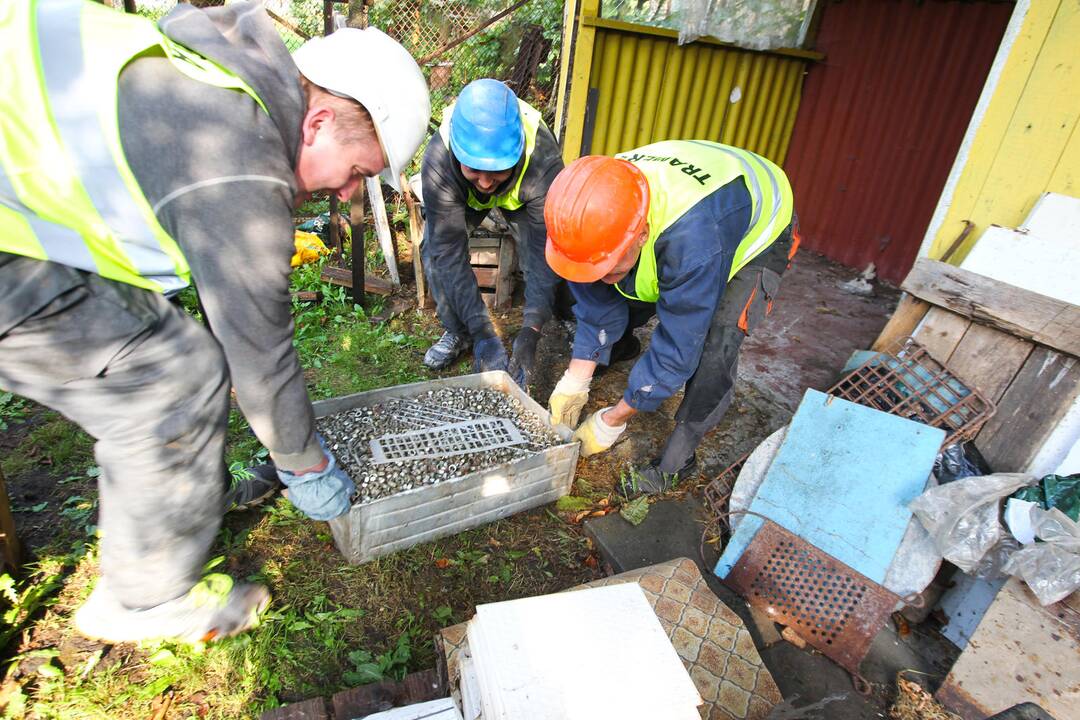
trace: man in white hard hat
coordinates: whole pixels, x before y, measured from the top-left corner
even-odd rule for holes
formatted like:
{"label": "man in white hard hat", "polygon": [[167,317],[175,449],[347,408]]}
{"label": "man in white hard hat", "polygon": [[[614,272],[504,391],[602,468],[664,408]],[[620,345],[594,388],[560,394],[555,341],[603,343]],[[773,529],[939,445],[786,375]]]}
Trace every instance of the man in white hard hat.
{"label": "man in white hard hat", "polygon": [[[0,386],[61,412],[92,434],[100,467],[100,580],[74,621],[84,635],[114,642],[162,638],[201,642],[251,628],[269,598],[265,588],[201,572],[224,510],[224,451],[230,384],[255,434],[269,450],[294,505],[316,520],[334,518],[349,509],[353,484],[319,440],[292,336],[289,289],[293,204],[317,189],[348,198],[363,177],[385,172],[392,185],[422,140],[430,112],[426,82],[406,50],[378,30],[344,30],[310,42],[291,57],[261,6],[240,2],[204,11],[181,4],[158,24],[90,2],[29,0],[0,12],[0,144]],[[191,281],[197,284],[213,335],[166,299]]]}

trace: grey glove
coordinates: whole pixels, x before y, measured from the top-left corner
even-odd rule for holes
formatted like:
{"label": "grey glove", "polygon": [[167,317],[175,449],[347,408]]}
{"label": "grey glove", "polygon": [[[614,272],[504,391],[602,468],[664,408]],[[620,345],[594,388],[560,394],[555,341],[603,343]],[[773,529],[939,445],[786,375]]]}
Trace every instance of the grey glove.
{"label": "grey glove", "polygon": [[509,359],[500,339],[496,337],[491,337],[474,342],[474,372],[481,372],[493,370],[507,370]]}
{"label": "grey glove", "polygon": [[521,328],[512,345],[512,355],[508,367],[508,372],[517,384],[524,389],[531,380],[535,365],[536,349],[541,332],[529,326]]}
{"label": "grey glove", "polygon": [[340,467],[334,455],[328,450],[322,436],[316,435],[329,461],[324,469],[299,475],[277,467],[278,477],[288,489],[287,496],[292,504],[311,519],[321,521],[330,520],[347,512],[351,506],[351,497],[355,490],[355,484]]}

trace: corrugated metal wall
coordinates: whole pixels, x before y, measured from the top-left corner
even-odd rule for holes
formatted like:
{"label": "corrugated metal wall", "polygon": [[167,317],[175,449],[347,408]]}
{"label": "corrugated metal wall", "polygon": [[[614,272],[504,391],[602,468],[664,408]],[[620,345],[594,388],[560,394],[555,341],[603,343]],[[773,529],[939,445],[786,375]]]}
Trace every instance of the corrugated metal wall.
{"label": "corrugated metal wall", "polygon": [[926,0],[847,0],[826,5],[816,47],[827,59],[810,68],[785,168],[792,180],[805,245],[849,266],[861,268],[874,261],[880,276],[895,283],[903,279],[913,263],[982,88],[1013,7],[1012,3]]}
{"label": "corrugated metal wall", "polygon": [[589,151],[593,154],[611,154],[656,141],[679,138],[711,139],[747,148],[781,163],[786,155],[800,99],[806,59],[754,52],[699,42],[680,47],[674,38],[639,34],[598,27],[588,87],[596,91]]}

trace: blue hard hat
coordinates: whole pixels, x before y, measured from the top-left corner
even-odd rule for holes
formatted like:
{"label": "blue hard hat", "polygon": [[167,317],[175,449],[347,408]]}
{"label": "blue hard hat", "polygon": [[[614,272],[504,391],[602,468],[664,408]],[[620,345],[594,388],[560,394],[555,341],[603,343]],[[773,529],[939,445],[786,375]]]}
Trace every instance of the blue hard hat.
{"label": "blue hard hat", "polygon": [[520,159],[525,143],[524,132],[517,99],[513,91],[502,82],[492,79],[479,79],[467,85],[461,92],[453,109],[450,124],[450,149],[459,161],[470,168],[486,171],[500,171],[514,167]]}

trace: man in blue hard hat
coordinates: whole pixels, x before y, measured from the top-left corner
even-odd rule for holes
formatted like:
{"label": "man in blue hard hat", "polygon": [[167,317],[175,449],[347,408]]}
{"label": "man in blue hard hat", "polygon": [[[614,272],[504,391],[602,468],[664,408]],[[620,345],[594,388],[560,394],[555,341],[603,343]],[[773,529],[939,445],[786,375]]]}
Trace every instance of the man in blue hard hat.
{"label": "man in blue hard hat", "polygon": [[[446,109],[440,130],[427,145],[422,164],[422,190],[426,222],[421,254],[445,334],[425,353],[424,364],[433,369],[444,369],[472,344],[475,371],[507,369],[520,385],[528,384],[535,362],[536,348],[542,326],[551,316],[559,279],[544,260],[546,233],[543,210],[548,188],[563,167],[560,148],[536,109],[518,98],[506,85],[494,79],[480,79],[465,86],[455,103]],[[483,302],[469,259],[469,231],[479,225],[491,208],[499,208],[514,233],[526,284],[523,324],[508,356]]]}

